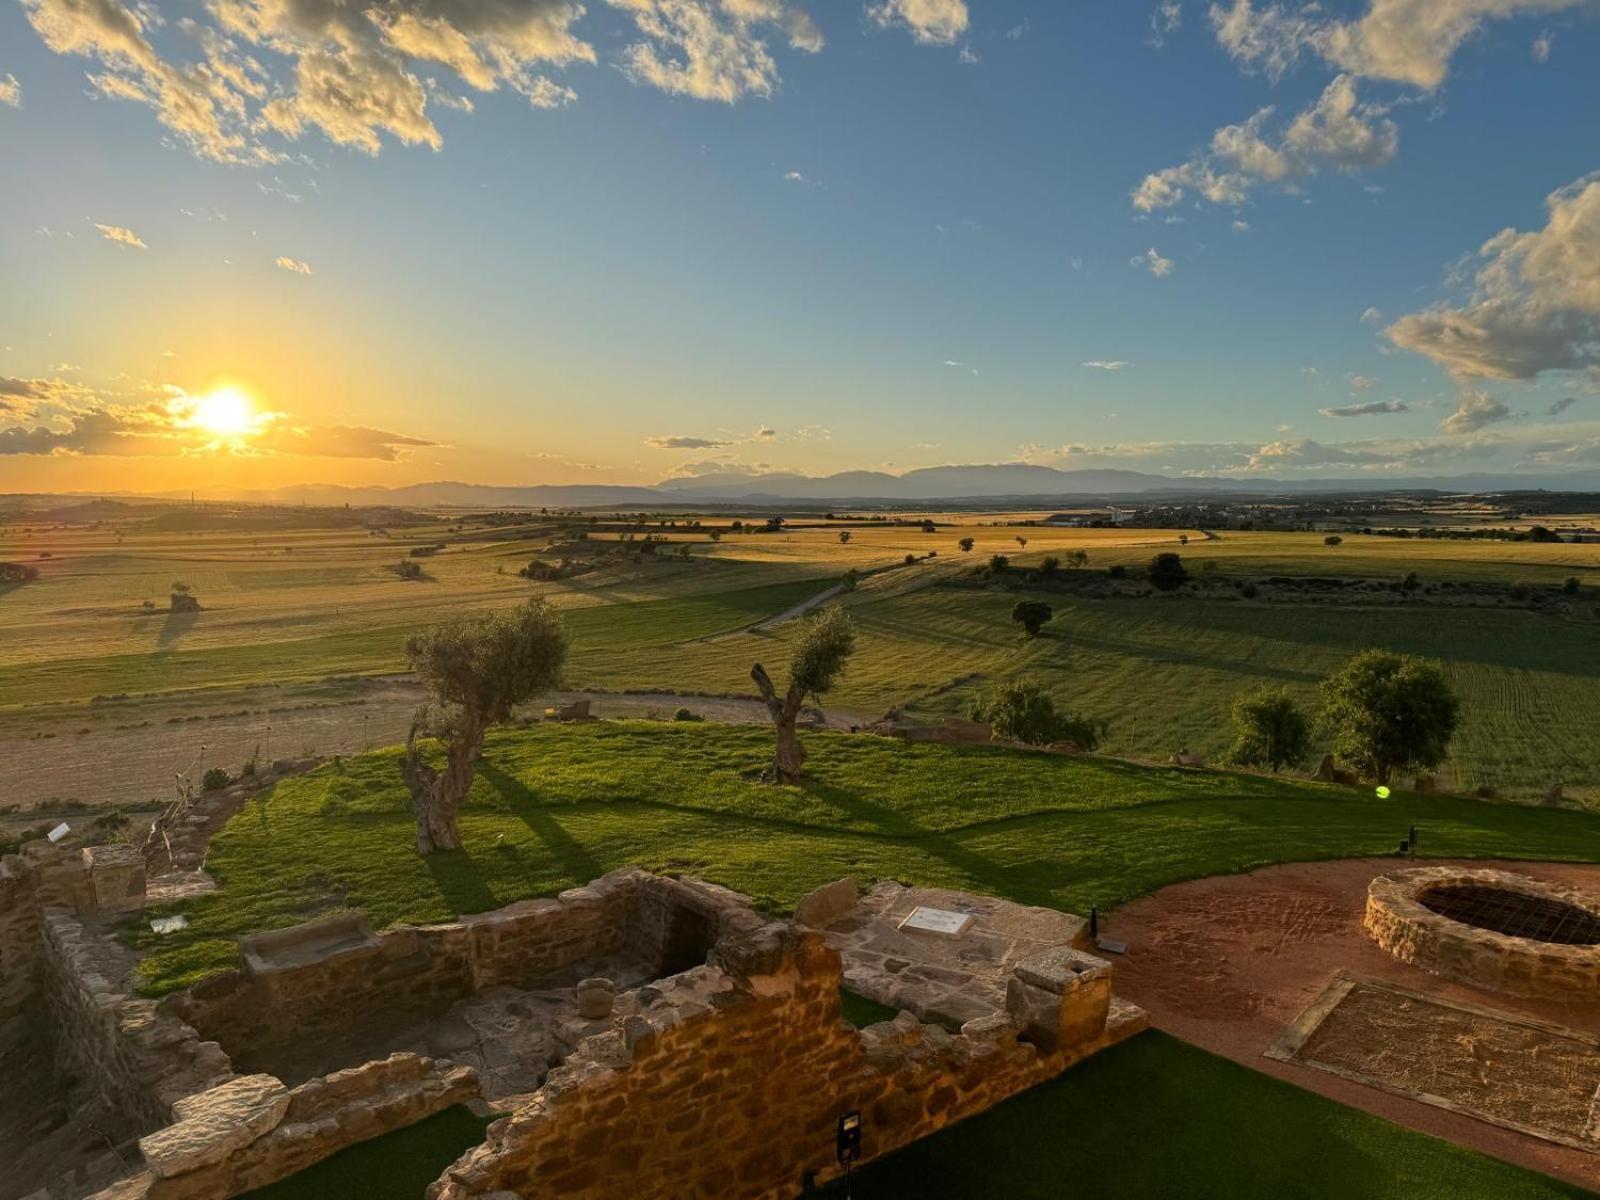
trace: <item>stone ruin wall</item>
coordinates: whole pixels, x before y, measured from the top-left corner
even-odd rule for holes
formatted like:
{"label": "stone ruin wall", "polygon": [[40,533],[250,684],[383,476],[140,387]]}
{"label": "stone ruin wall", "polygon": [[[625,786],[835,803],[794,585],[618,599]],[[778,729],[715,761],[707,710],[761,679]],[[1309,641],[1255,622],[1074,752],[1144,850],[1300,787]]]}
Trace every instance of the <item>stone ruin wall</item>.
{"label": "stone ruin wall", "polygon": [[[308,1047],[334,1046],[373,1027],[375,1012],[393,1026],[442,1014],[457,1002],[491,986],[535,988],[575,982],[596,963],[623,958],[635,959],[647,975],[682,968],[685,958],[701,963],[715,934],[716,906],[708,898],[714,890],[624,869],[549,899],[525,901],[442,925],[402,926],[374,934],[361,916],[348,916],[246,940],[239,968],[209,978],[163,1002],[162,1008],[226,1047],[240,1070],[270,1070],[288,1054],[303,1058]],[[301,961],[291,961],[297,943],[306,947]]]}
{"label": "stone ruin wall", "polygon": [[203,1042],[195,1030],[169,1015],[159,1013],[155,1002],[130,996],[127,989],[134,965],[133,956],[110,935],[93,931],[67,909],[48,908],[42,918],[40,989],[55,1045],[56,1068],[86,1083],[100,1102],[119,1137],[136,1136],[168,1122],[173,1104],[184,1097],[226,1081],[233,1075],[228,1058],[214,1042]]}
{"label": "stone ruin wall", "polygon": [[0,859],[0,1025],[21,1014],[25,1004],[34,993],[40,958],[40,914],[37,874],[18,854]]}
{"label": "stone ruin wall", "polygon": [[239,1077],[226,1086],[191,1097],[177,1107],[175,1123],[140,1141],[147,1169],[98,1194],[94,1200],[224,1200],[284,1179],[349,1146],[404,1128],[480,1095],[475,1072],[413,1054],[396,1055],[323,1076],[288,1090],[272,1076]]}
{"label": "stone ruin wall", "polygon": [[783,1200],[800,1195],[807,1172],[823,1182],[837,1175],[834,1141],[838,1116],[857,1108],[864,1114],[864,1160],[892,1151],[1054,1076],[1086,1056],[1145,1027],[1142,1012],[1111,1001],[1109,966],[1073,950],[1061,951],[1031,973],[1019,966],[1004,1012],[966,1022],[959,1033],[917,1022],[910,1012],[858,1032],[840,1018],[840,955],[817,934],[786,923],[765,923],[728,921],[710,963],[641,990],[642,1008],[613,1031],[587,1039],[525,1106],[491,1126],[485,1143],[460,1158],[430,1190],[430,1200],[608,1200],[622,1194],[654,1199],[692,1195],[703,1200]]}

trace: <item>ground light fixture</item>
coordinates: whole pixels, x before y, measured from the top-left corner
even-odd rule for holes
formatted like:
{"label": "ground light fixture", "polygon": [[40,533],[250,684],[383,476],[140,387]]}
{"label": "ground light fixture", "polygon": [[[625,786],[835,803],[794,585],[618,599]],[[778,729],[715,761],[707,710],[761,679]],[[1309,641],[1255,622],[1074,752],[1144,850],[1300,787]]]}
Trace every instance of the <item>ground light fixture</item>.
{"label": "ground light fixture", "polygon": [[862,1141],[862,1113],[858,1110],[852,1110],[841,1115],[838,1119],[836,1135],[836,1157],[839,1164],[844,1168],[846,1185],[845,1196],[849,1200],[852,1193],[851,1177],[853,1166],[860,1158]]}

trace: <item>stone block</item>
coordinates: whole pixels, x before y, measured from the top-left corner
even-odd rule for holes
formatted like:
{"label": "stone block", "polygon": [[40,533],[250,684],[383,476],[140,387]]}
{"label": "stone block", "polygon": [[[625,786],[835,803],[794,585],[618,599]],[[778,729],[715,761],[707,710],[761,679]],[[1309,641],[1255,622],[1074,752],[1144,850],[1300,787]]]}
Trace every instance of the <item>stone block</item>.
{"label": "stone block", "polygon": [[219,1162],[276,1127],[289,1109],[290,1093],[279,1079],[266,1075],[241,1076],[212,1089],[177,1101],[173,1107],[175,1123],[138,1141],[148,1167],[160,1178],[170,1178]]}
{"label": "stone block", "polygon": [[143,856],[136,847],[122,843],[84,848],[81,852],[83,863],[89,879],[89,891],[95,911],[110,913],[133,911],[143,907],[146,893],[146,874]]}
{"label": "stone block", "polygon": [[815,929],[824,929],[854,909],[858,902],[858,886],[854,877],[846,877],[816,889],[801,899],[795,908],[794,919],[796,924]]}

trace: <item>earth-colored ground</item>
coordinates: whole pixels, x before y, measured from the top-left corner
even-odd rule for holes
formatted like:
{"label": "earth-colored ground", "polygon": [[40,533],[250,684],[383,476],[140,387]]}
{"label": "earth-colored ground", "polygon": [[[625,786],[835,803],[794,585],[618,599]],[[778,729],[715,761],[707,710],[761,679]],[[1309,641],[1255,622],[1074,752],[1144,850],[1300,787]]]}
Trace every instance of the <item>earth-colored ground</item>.
{"label": "earth-colored ground", "polygon": [[[1170,886],[1110,914],[1102,934],[1128,942],[1128,954],[1115,960],[1117,992],[1150,1011],[1154,1025],[1185,1040],[1318,1093],[1420,1130],[1586,1187],[1600,1189],[1600,1154],[1556,1144],[1301,1065],[1262,1057],[1341,971],[1394,983],[1427,996],[1490,1009],[1600,1035],[1600,1005],[1573,1005],[1524,999],[1477,989],[1440,978],[1395,960],[1368,938],[1361,926],[1369,881],[1397,864],[1394,859],[1352,859],[1334,862],[1278,865],[1242,875],[1220,876]],[[1600,866],[1478,861],[1473,866],[1490,866],[1600,893]]]}

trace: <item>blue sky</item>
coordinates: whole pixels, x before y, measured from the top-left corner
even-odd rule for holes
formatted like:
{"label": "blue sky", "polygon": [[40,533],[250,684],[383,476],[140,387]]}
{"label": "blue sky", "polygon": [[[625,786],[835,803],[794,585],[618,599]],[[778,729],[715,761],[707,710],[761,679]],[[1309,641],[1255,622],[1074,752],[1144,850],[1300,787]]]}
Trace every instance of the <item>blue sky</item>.
{"label": "blue sky", "polygon": [[[1600,121],[1600,7],[1588,0],[1350,0],[1344,4],[1008,3],[1003,0],[592,0],[585,11],[566,0],[382,0],[360,16],[319,0],[237,0],[124,7],[119,0],[0,3],[0,150],[10,181],[0,200],[0,490],[167,485],[176,455],[196,482],[404,482],[449,476],[501,483],[651,481],[683,471],[879,469],[1008,460],[1188,473],[1399,475],[1600,467]],[[207,424],[205,398],[225,386],[249,396],[255,415],[241,428]]]}

